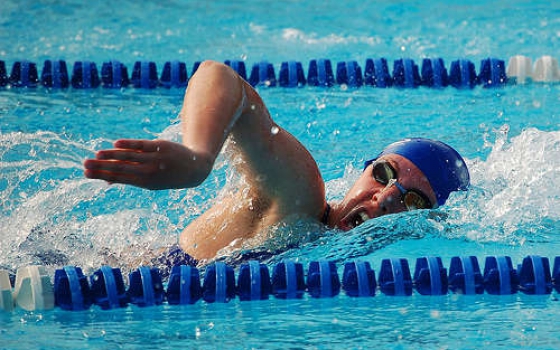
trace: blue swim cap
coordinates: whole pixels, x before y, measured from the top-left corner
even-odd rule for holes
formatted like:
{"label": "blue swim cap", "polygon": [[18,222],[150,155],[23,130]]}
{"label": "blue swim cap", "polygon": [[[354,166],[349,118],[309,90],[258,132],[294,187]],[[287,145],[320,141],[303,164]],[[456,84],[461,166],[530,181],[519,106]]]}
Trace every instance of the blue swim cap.
{"label": "blue swim cap", "polygon": [[[418,167],[424,174],[427,178],[436,196],[437,200],[439,206],[444,204],[451,192],[459,190],[467,190],[470,182],[470,176],[466,164],[464,160],[455,149],[442,142],[421,138],[411,138],[396,142],[388,146],[378,155],[376,159],[384,155],[395,154],[405,157]],[[368,165],[371,161],[365,163]]]}

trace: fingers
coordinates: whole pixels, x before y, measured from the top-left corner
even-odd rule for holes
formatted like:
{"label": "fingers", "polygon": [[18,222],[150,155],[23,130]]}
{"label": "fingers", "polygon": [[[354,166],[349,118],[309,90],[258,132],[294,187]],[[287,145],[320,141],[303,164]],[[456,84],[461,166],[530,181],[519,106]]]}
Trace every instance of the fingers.
{"label": "fingers", "polygon": [[99,150],[94,159],[86,159],[83,164],[85,177],[92,179],[97,179],[104,180],[110,183],[117,183],[128,184],[140,187],[152,189],[159,189],[158,184],[153,183],[162,169],[162,157],[164,157],[167,148],[165,142],[142,140],[125,139],[116,141],[113,149]]}
{"label": "fingers", "polygon": [[114,160],[109,160],[89,159],[84,162],[84,168],[93,172],[105,172],[126,174],[139,175],[144,175],[152,173],[155,169],[153,163],[146,163],[130,162]]}
{"label": "fingers", "polygon": [[114,145],[115,149],[110,149],[98,151],[96,154],[96,159],[101,160],[119,160],[133,162],[147,162],[155,159],[154,154],[160,151],[161,144],[157,141],[142,140],[126,139],[115,141]]}
{"label": "fingers", "polygon": [[117,160],[129,162],[138,162],[140,163],[149,161],[155,158],[154,157],[153,153],[146,153],[139,151],[133,151],[126,149],[111,149],[107,150],[101,150],[96,153],[96,160]]}
{"label": "fingers", "polygon": [[114,143],[114,147],[118,149],[124,149],[140,151],[145,152],[158,152],[160,146],[158,141],[143,140],[133,139],[122,139],[118,140]]}
{"label": "fingers", "polygon": [[100,171],[88,169],[87,168],[84,172],[85,177],[92,179],[96,179],[103,180],[111,184],[116,183],[132,185],[140,187],[144,187],[141,182],[141,178],[130,174],[118,173],[104,171]]}

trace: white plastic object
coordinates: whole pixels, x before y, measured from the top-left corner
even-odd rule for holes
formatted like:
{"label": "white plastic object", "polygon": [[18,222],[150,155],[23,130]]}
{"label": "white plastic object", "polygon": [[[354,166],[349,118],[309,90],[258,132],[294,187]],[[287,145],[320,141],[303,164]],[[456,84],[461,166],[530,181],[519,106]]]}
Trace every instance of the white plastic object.
{"label": "white plastic object", "polygon": [[532,60],[528,57],[520,55],[517,55],[510,58],[508,65],[506,74],[509,79],[514,81],[518,84],[524,84],[530,81],[532,78],[533,73],[532,68]]}
{"label": "white plastic object", "polygon": [[18,306],[27,311],[46,310],[54,309],[54,288],[44,266],[28,266],[24,267],[18,268],[16,275],[16,280],[14,288],[14,293],[17,306]]}
{"label": "white plastic object", "polygon": [[543,56],[535,61],[533,72],[533,81],[546,83],[553,82],[560,82],[560,73],[558,65],[558,61],[554,58],[550,56]]}
{"label": "white plastic object", "polygon": [[4,270],[0,270],[0,309],[6,311],[11,312],[14,308],[14,302],[10,280],[8,271]]}

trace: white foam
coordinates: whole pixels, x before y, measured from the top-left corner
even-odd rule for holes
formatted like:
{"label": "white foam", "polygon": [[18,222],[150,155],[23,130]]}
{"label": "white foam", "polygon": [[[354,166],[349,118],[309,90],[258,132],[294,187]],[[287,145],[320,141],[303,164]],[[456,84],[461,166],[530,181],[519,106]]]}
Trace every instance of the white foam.
{"label": "white foam", "polygon": [[462,227],[454,233],[454,236],[461,236],[478,241],[495,241],[521,245],[530,237],[546,234],[547,222],[560,220],[560,131],[547,132],[532,128],[522,131],[520,135],[508,139],[508,128],[506,127],[499,132],[496,140],[491,146],[491,151],[486,160],[475,159],[467,162],[471,175],[472,187],[466,199],[452,197],[450,203],[453,207],[450,211],[454,216],[453,223]]}
{"label": "white foam", "polygon": [[315,33],[307,33],[301,30],[293,28],[287,28],[282,31],[282,38],[287,41],[296,42],[308,45],[324,45],[347,44],[363,44],[371,46],[374,46],[382,42],[381,38],[374,36],[356,36],[348,35],[344,36],[339,34],[332,33],[324,36],[319,36]]}

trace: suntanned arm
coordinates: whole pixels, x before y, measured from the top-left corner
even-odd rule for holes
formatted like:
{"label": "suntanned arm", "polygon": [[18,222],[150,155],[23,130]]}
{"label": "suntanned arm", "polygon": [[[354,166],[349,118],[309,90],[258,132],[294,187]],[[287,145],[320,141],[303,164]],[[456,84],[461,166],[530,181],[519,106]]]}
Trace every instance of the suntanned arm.
{"label": "suntanned arm", "polygon": [[200,72],[191,81],[186,94],[182,112],[183,144],[160,140],[119,140],[115,142],[114,149],[98,151],[95,159],[87,159],[84,164],[86,177],[104,180],[113,183],[123,183],[149,189],[163,189],[196,187],[207,177],[222,146],[231,129],[235,115],[242,102],[242,82],[233,71],[219,65],[204,62],[199,68]]}
{"label": "suntanned arm", "polygon": [[236,169],[243,175],[247,187],[231,197],[222,199],[205,213],[189,224],[181,236],[181,247],[198,259],[213,257],[218,250],[236,240],[251,237],[266,226],[274,224],[290,215],[295,214],[320,219],[325,206],[324,185],[315,161],[303,145],[289,133],[274,123],[258,93],[229,67],[215,62],[204,62],[190,80],[181,112],[183,139],[182,144],[159,140],[120,140],[115,143],[115,149],[98,151],[95,159],[85,160],[85,176],[114,183],[124,183],[150,189],[184,188],[197,186],[207,177],[227,137],[231,137],[233,152],[244,160],[235,164]]}

